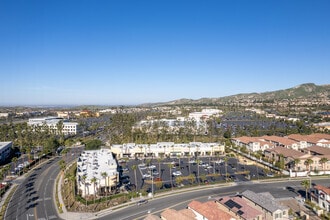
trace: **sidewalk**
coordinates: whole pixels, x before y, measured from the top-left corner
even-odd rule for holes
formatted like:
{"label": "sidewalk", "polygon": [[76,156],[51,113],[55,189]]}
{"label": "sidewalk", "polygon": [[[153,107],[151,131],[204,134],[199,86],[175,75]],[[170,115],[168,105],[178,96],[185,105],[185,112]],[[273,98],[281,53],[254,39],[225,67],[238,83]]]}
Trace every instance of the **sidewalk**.
{"label": "sidewalk", "polygon": [[[8,190],[5,193],[1,199],[0,204],[0,211],[1,211],[4,204],[12,190],[14,190],[15,186],[17,186],[20,184],[12,183]],[[21,181],[21,180],[26,178],[25,176],[26,174],[19,176],[12,181],[14,182],[18,180],[19,181]]]}
{"label": "sidewalk", "polygon": [[[105,209],[98,212],[90,213],[92,212],[71,212],[67,211],[66,207],[63,205],[62,206],[63,213],[58,213],[59,217],[62,219],[69,220],[90,219],[97,219],[101,217],[105,216],[116,210],[132,205],[134,205],[137,201],[137,200],[126,203],[117,205],[117,206]],[[231,186],[236,184],[234,183],[219,183],[221,184],[207,185],[202,185],[197,188],[194,187],[177,190],[176,189],[176,194],[184,193],[189,191],[200,190],[208,188],[213,188],[221,186]],[[58,188],[58,194],[59,202],[64,205],[63,200],[61,193],[61,183],[63,176],[64,175],[60,175],[59,179]],[[173,190],[157,194],[152,198],[149,199],[155,199],[168,196],[173,194]],[[55,200],[55,194],[56,190],[54,188],[54,202]],[[56,187],[56,184],[53,186]]]}
{"label": "sidewalk", "polygon": [[[81,219],[93,219],[97,218],[96,213],[76,212],[68,212],[64,204],[61,191],[62,187],[63,174],[60,174],[58,185],[58,197],[59,201],[62,206],[62,209],[63,213],[58,213],[59,217],[62,219],[76,220]],[[54,185],[54,201],[57,201],[55,200],[56,186],[56,182]],[[58,207],[57,206],[57,211],[59,211]]]}

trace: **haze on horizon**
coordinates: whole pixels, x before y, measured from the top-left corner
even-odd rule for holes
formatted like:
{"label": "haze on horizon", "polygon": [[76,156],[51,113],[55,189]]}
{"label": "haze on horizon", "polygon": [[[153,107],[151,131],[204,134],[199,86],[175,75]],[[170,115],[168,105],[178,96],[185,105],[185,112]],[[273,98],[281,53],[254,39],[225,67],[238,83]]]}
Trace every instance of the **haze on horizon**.
{"label": "haze on horizon", "polygon": [[256,0],[249,1],[241,0],[232,1],[218,0],[199,1],[195,0],[162,0],[158,1],[146,0],[141,1],[71,0],[44,1],[2,0],[0,5],[0,75],[2,80],[0,92],[0,105],[125,105],[169,101],[183,98],[196,99],[204,97],[221,97],[242,93],[273,91],[292,87],[305,83],[313,83],[320,85],[330,84],[330,1],[324,0],[315,1],[299,0],[272,0],[268,1]]}

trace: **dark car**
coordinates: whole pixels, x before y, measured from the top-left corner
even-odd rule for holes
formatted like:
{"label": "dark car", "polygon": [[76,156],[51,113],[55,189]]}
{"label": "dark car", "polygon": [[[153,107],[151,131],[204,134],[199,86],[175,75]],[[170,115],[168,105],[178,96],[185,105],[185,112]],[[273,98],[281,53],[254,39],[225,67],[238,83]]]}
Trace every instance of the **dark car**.
{"label": "dark car", "polygon": [[145,204],[149,203],[147,202],[149,201],[144,199],[137,202],[138,207],[139,206]]}
{"label": "dark car", "polygon": [[163,188],[170,189],[168,188],[172,188],[172,185],[168,183],[165,183],[163,186]]}

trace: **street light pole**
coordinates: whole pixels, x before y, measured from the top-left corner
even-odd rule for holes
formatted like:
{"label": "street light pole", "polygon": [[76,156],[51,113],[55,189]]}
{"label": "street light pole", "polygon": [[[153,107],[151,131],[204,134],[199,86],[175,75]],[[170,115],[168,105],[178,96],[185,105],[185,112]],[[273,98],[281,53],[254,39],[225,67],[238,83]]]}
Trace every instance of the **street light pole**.
{"label": "street light pole", "polygon": [[154,180],[153,171],[153,167],[151,171],[152,185],[152,198],[154,194]]}

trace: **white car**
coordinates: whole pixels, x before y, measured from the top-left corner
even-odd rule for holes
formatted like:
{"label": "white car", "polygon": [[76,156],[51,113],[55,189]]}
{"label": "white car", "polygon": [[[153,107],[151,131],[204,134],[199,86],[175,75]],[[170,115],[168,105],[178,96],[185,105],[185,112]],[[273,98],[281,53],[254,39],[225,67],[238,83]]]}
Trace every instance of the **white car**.
{"label": "white car", "polygon": [[143,178],[148,178],[152,176],[149,174],[143,174]]}
{"label": "white car", "polygon": [[174,176],[178,176],[182,175],[181,171],[176,171],[172,173]]}

